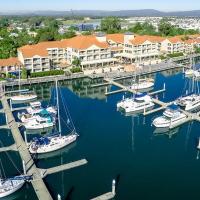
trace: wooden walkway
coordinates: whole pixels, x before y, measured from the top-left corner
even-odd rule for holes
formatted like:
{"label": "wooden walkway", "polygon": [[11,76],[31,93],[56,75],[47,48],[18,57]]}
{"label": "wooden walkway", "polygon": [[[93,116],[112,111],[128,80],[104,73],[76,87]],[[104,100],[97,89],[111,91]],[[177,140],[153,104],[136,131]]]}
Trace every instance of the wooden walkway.
{"label": "wooden walkway", "polygon": [[5,112],[7,120],[7,124],[9,124],[4,127],[7,127],[11,129],[11,132],[15,142],[15,144],[8,147],[4,147],[0,148],[0,152],[9,151],[11,150],[18,151],[22,160],[25,162],[25,166],[27,174],[33,177],[33,179],[31,182],[38,198],[40,200],[53,200],[53,199],[46,186],[44,182],[43,183],[43,178],[50,174],[56,173],[61,171],[70,169],[81,166],[87,164],[87,160],[85,159],[84,159],[70,163],[48,169],[43,169],[37,168],[30,154],[26,145],[18,128],[19,125],[15,120],[6,98],[5,96],[2,96],[1,100],[4,112]]}
{"label": "wooden walkway", "polygon": [[32,175],[34,179],[38,181],[32,181],[32,184],[37,195],[38,199],[43,200],[43,199],[48,200],[53,200],[53,199],[42,179],[40,172],[36,166],[28,150],[26,145],[18,128],[18,124],[16,123],[12,113],[10,109],[9,105],[5,96],[4,95],[1,99],[2,105],[7,117],[7,122],[10,128],[18,151],[22,160],[25,161],[26,171],[27,169],[27,175]]}

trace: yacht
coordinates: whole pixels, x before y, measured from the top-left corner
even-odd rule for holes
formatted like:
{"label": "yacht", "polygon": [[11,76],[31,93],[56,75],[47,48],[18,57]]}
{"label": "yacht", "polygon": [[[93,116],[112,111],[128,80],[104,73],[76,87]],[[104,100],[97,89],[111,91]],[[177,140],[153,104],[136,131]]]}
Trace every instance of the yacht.
{"label": "yacht", "polygon": [[197,110],[199,107],[200,109],[200,95],[194,94],[190,94],[179,98],[176,102],[178,105],[186,111],[190,111]]}
{"label": "yacht", "polygon": [[[29,107],[26,109],[29,114],[34,115],[32,114],[37,114],[44,110],[44,109],[41,104],[41,102],[37,101],[35,102],[31,102]],[[46,111],[51,114],[55,114],[56,116],[57,112],[56,108],[49,106],[46,108],[45,109]]]}
{"label": "yacht", "polygon": [[32,101],[36,99],[37,99],[37,95],[33,94],[29,93],[31,94],[28,93],[24,94],[20,93],[22,94],[10,97],[10,99],[11,99],[13,103],[23,103]]}
{"label": "yacht", "polygon": [[139,82],[137,83],[133,83],[130,88],[133,90],[142,90],[146,89],[151,88],[154,86],[154,82],[149,80],[139,80]]}
{"label": "yacht", "polygon": [[[30,153],[34,153],[41,154],[52,152],[60,149],[63,148],[76,141],[78,135],[76,131],[73,123],[70,124],[71,120],[71,118],[69,115],[66,124],[71,131],[71,133],[67,135],[62,135],[61,132],[61,125],[60,112],[58,95],[58,91],[57,80],[56,82],[56,89],[57,99],[58,117],[58,122],[59,134],[50,136],[48,137],[42,137],[33,139],[33,141],[31,141],[29,148]],[[68,109],[64,108],[65,111]],[[62,98],[62,93],[61,96]]]}
{"label": "yacht", "polygon": [[186,76],[193,76],[195,74],[196,70],[192,69],[186,69],[188,70],[184,70],[186,71],[184,72]]}
{"label": "yacht", "polygon": [[152,124],[157,128],[168,128],[170,129],[175,127],[185,122],[186,118],[187,118],[186,114],[183,113],[180,109],[180,107],[174,104],[173,104],[169,106],[168,106],[165,111],[164,111],[162,116],[158,117],[155,119],[154,119]]}
{"label": "yacht", "polygon": [[121,102],[117,103],[117,109],[121,109],[125,111],[126,113],[137,112],[147,110],[151,108],[155,105],[152,101],[151,97],[146,93],[138,93],[132,98],[127,98],[122,100]]}
{"label": "yacht", "polygon": [[45,129],[51,127],[55,126],[54,125],[54,123],[51,116],[46,117],[42,117],[38,115],[34,116],[36,117],[31,118],[28,120],[23,124],[27,130],[36,130]]}
{"label": "yacht", "polygon": [[52,123],[56,123],[56,115],[54,114],[49,113],[47,110],[43,109],[38,113],[37,112],[32,114],[26,113],[18,113],[18,118],[22,121],[20,122],[27,123],[40,117],[41,118],[48,118],[49,120],[49,118],[54,122]]}

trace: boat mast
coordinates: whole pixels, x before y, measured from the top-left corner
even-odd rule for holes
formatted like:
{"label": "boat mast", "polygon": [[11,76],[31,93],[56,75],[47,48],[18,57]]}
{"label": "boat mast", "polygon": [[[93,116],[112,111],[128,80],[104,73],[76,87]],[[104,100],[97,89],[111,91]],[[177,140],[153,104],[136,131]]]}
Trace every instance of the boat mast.
{"label": "boat mast", "polygon": [[20,85],[21,79],[20,66],[19,67],[19,92],[21,90],[21,86]]}
{"label": "boat mast", "polygon": [[60,114],[59,104],[58,91],[58,82],[56,78],[56,91],[57,103],[58,117],[58,118],[59,132],[61,136],[61,127]]}

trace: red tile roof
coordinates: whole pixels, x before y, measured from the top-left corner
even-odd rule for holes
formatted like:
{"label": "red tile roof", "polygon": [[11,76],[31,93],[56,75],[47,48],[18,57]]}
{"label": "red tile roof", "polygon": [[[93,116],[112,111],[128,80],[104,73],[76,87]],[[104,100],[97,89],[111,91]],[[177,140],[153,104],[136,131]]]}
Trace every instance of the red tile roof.
{"label": "red tile roof", "polygon": [[19,58],[13,57],[6,59],[0,59],[0,66],[18,66],[22,64],[18,59]]}

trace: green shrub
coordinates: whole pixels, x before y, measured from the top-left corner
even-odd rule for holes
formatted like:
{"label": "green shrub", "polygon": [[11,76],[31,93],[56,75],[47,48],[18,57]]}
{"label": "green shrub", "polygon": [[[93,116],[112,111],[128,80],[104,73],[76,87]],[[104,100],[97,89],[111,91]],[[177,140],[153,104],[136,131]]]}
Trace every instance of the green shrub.
{"label": "green shrub", "polygon": [[60,75],[64,75],[64,71],[62,70],[50,70],[52,71],[47,71],[37,72],[31,73],[31,78],[42,77],[49,76]]}
{"label": "green shrub", "polygon": [[177,53],[169,54],[167,56],[171,58],[179,57],[185,55],[181,52]]}
{"label": "green shrub", "polygon": [[81,68],[79,67],[73,67],[73,68],[69,70],[73,73],[77,73],[82,72]]}

